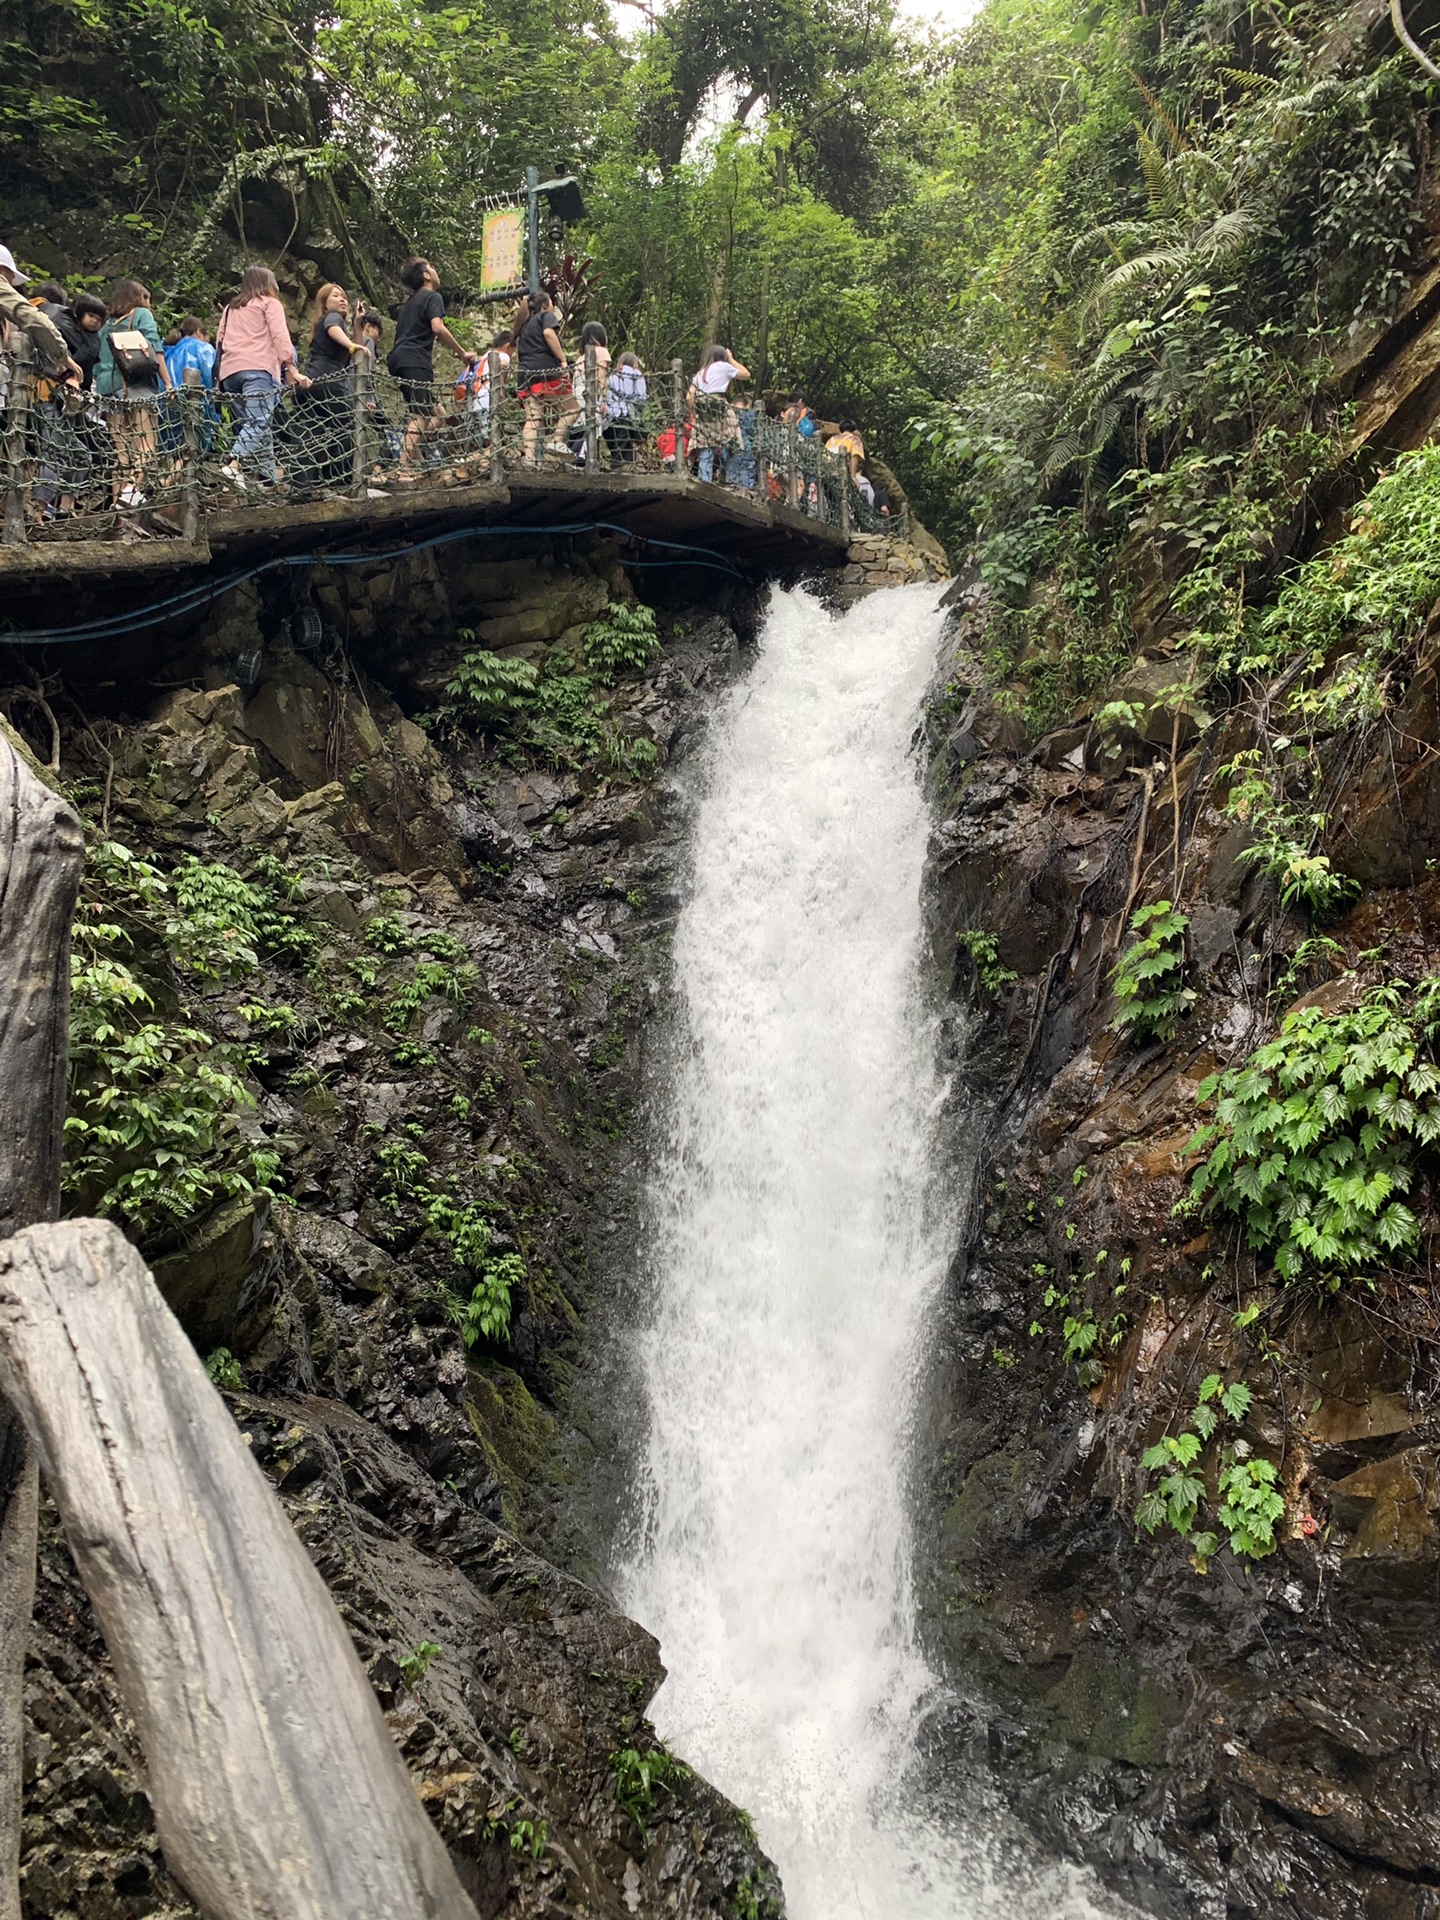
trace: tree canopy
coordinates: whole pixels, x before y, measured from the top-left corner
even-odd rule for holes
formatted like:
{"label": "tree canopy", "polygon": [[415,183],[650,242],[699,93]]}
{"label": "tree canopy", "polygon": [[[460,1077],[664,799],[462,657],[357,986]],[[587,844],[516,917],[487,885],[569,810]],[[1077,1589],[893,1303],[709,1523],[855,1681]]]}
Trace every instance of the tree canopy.
{"label": "tree canopy", "polygon": [[655,0],[626,34],[604,0],[257,0],[4,0],[0,28],[0,197],[17,254],[77,286],[136,270],[171,309],[217,296],[249,257],[266,258],[294,298],[331,276],[383,297],[406,250],[431,253],[461,307],[476,285],[482,200],[516,190],[526,164],[580,174],[590,213],[562,244],[590,258],[591,310],[653,366],[725,339],[770,387],[802,388],[824,415],[853,418],[888,454],[951,542],[1009,538],[1008,555],[988,563],[1025,577],[1052,513],[1079,504],[1094,535],[1123,492],[1203,434],[1234,442],[1278,409],[1314,407],[1304,371],[1393,307],[1414,261],[1425,135],[1424,74],[1384,27],[1309,0],[993,0],[960,35],[924,34],[882,0]]}

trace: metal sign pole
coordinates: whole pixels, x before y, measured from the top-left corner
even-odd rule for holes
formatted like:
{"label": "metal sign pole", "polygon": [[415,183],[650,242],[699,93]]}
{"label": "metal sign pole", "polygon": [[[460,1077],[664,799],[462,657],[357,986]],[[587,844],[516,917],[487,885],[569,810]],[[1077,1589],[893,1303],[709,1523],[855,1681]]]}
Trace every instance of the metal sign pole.
{"label": "metal sign pole", "polygon": [[538,297],[540,292],[539,267],[539,173],[536,167],[530,166],[526,168],[525,181],[527,208],[527,258],[526,265],[529,290],[532,296]]}

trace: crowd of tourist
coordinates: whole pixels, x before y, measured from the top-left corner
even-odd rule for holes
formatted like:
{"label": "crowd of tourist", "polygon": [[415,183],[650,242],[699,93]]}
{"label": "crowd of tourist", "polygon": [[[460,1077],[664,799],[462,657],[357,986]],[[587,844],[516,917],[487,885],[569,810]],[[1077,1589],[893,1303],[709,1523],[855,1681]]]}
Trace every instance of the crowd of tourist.
{"label": "crowd of tourist", "polygon": [[[30,279],[0,245],[0,350],[8,346],[12,328],[27,332],[38,353],[29,395],[34,474],[30,511],[42,520],[93,507],[97,488],[120,510],[144,507],[158,475],[175,471],[183,449],[212,461],[217,482],[242,493],[257,488],[323,494],[351,487],[364,464],[374,493],[417,482],[435,463],[456,458],[458,415],[460,447],[482,453],[490,442],[494,379],[513,380],[523,416],[521,464],[584,464],[588,456],[628,469],[652,431],[662,464],[717,484],[756,487],[760,419],[780,423],[790,445],[819,443],[846,461],[858,493],[882,516],[890,503],[868,474],[865,447],[851,422],[820,422],[799,393],[769,393],[746,403],[747,367],[723,344],[708,346],[676,412],[672,403],[658,432],[648,377],[633,351],[612,357],[605,325],[588,320],[571,351],[552,296],[523,293],[509,322],[481,352],[469,348],[450,330],[435,266],[417,256],[400,269],[404,297],[386,350],[384,320],[333,282],[319,287],[298,347],[272,270],[251,265],[213,323],[191,314],[163,334],[146,287],[134,277],[115,281],[107,299]],[[765,476],[771,497],[820,512],[822,476]],[[393,380],[402,419],[392,420],[374,379],[357,385],[357,369],[372,374],[383,364]],[[357,397],[376,449],[357,456]],[[454,380],[437,379],[437,345],[457,362]],[[0,406],[4,405],[9,359],[0,359]],[[277,406],[288,389],[294,402],[277,421]]]}

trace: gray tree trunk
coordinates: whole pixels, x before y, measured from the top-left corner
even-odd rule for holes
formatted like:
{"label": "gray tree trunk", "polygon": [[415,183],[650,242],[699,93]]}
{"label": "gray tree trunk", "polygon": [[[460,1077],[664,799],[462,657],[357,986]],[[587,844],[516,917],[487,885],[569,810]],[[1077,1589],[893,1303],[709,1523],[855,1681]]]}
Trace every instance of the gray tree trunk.
{"label": "gray tree trunk", "polygon": [[[70,927],[83,861],[83,841],[77,816],[39,777],[23,747],[0,720],[0,1240],[58,1211],[67,1056]],[[10,1401],[0,1401],[0,1920],[21,1920],[18,1877],[23,1777],[23,1676],[34,1597],[38,1491],[36,1465],[23,1423]]]}
{"label": "gray tree trunk", "polygon": [[477,1920],[399,1756],[333,1601],[138,1253],[110,1223],[85,1221],[31,1228],[0,1244],[0,1383],[25,1418],[147,1755],[149,1792],[167,1862],[214,1920]]}

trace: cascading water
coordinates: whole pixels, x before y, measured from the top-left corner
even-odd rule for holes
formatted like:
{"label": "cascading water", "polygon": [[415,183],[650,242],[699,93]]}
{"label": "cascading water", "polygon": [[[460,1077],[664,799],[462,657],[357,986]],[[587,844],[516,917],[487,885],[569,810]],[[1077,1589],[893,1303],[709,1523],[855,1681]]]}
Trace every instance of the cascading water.
{"label": "cascading water", "polygon": [[916,1348],[952,1242],[934,1178],[934,1136],[944,1093],[923,993],[921,887],[928,821],[909,745],[941,630],[934,587],[876,594],[835,622],[804,593],[776,593],[756,664],[715,723],[695,826],[692,883],[674,940],[678,1022],[650,1206],[654,1295],[638,1352],[650,1423],[640,1471],[640,1514],[619,1579],[622,1602],[659,1637],[670,1676],[653,1709],[661,1735],[755,1817],[761,1840],[780,1865],[792,1920],[945,1920],[997,1907],[1047,1916],[1089,1910],[1067,1879],[1046,1875],[1033,1903],[998,1885],[980,1850],[904,1811],[920,1704],[936,1684],[915,1641],[905,1479]]}

